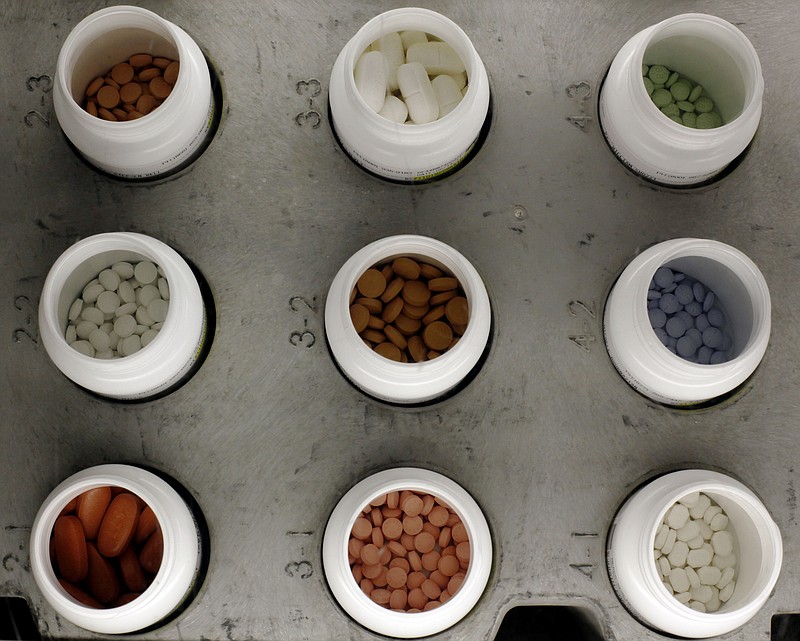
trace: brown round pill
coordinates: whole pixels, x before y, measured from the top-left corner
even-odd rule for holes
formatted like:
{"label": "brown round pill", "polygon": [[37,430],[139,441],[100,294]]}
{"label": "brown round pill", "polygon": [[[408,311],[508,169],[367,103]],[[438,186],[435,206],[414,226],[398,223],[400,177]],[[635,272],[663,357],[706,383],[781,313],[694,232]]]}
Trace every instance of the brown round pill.
{"label": "brown round pill", "polygon": [[448,320],[454,325],[466,325],[469,319],[469,308],[467,299],[461,296],[457,296],[448,301],[445,307],[445,312]]}
{"label": "brown round pill", "polygon": [[438,278],[444,276],[444,272],[440,269],[428,263],[420,263],[420,272],[421,276],[429,280],[431,279]]}
{"label": "brown round pill", "polygon": [[400,520],[396,518],[387,518],[382,525],[382,531],[387,539],[395,540],[399,539],[403,532],[403,526]]}
{"label": "brown round pill", "polygon": [[449,325],[441,321],[435,321],[426,326],[422,336],[425,343],[430,349],[440,351],[446,349],[451,343],[453,336],[453,331]]}
{"label": "brown round pill", "polygon": [[470,543],[467,541],[459,543],[456,547],[456,557],[461,561],[468,561],[470,558]]}
{"label": "brown round pill", "polygon": [[396,589],[391,592],[389,604],[392,609],[397,610],[404,610],[407,606],[407,601],[408,593],[404,590]]}
{"label": "brown round pill", "polygon": [[167,58],[161,57],[155,57],[153,60],[153,65],[158,68],[162,70],[166,69],[173,61]]}
{"label": "brown round pill", "polygon": [[380,300],[375,298],[359,297],[354,302],[363,306],[369,310],[370,314],[381,314],[383,308],[383,304]]}
{"label": "brown round pill", "polygon": [[438,563],[442,555],[434,549],[426,553],[422,554],[421,561],[423,568],[428,571],[431,572],[438,569]]}
{"label": "brown round pill", "polygon": [[466,528],[462,522],[452,526],[452,537],[454,542],[459,543],[467,541],[468,539]]}
{"label": "brown round pill", "polygon": [[372,530],[372,525],[366,518],[360,517],[356,519],[352,529],[352,535],[358,539],[365,540],[370,537]]}
{"label": "brown round pill", "polygon": [[173,85],[176,83],[179,74],[179,70],[180,64],[176,61],[169,64],[164,71],[163,78],[168,84]]}
{"label": "brown round pill", "polygon": [[380,297],[383,303],[387,303],[400,294],[405,284],[404,279],[397,277],[392,280],[387,286],[385,291]]}
{"label": "brown round pill", "polygon": [[412,306],[421,307],[427,303],[431,296],[431,290],[423,283],[417,280],[411,280],[405,282],[402,289],[402,295],[404,300]]}
{"label": "brown round pill", "polygon": [[405,338],[397,329],[390,325],[387,325],[383,330],[388,340],[396,346],[400,351],[404,350],[407,346],[407,342]]}
{"label": "brown round pill", "polygon": [[458,285],[457,279],[453,277],[438,277],[440,278],[435,278],[428,281],[428,287],[430,291],[443,292],[457,289]]}
{"label": "brown round pill", "polygon": [[372,582],[379,577],[383,569],[383,568],[379,562],[372,565],[362,565],[362,573],[364,577]]}
{"label": "brown round pill", "polygon": [[426,575],[420,571],[413,571],[408,574],[407,587],[411,590],[417,588],[419,588],[426,579]]}
{"label": "brown round pill", "polygon": [[440,305],[430,310],[421,320],[423,325],[428,325],[435,321],[439,320],[445,316],[445,305]]}
{"label": "brown round pill", "polygon": [[438,569],[445,577],[452,577],[458,572],[460,565],[458,558],[455,556],[443,556],[439,558]]}
{"label": "brown round pill", "polygon": [[409,318],[413,320],[420,320],[427,315],[431,307],[427,303],[421,306],[415,306],[411,305],[406,302],[403,307],[403,313]]}
{"label": "brown round pill", "polygon": [[137,101],[136,106],[136,110],[144,115],[148,115],[154,108],[158,106],[157,100],[151,95],[147,94],[143,94]]}
{"label": "brown round pill", "polygon": [[380,317],[371,315],[368,320],[367,326],[372,329],[383,330],[386,324]]}
{"label": "brown round pill", "polygon": [[156,67],[147,67],[147,68],[140,70],[136,79],[141,82],[148,83],[155,78],[161,76],[161,70]]}
{"label": "brown round pill", "polygon": [[429,599],[434,599],[438,598],[441,592],[441,589],[438,584],[434,581],[430,579],[426,579],[421,586],[421,589]]}
{"label": "brown round pill", "polygon": [[113,114],[117,117],[118,120],[122,121],[126,121],[128,118],[128,112],[123,109],[117,108],[115,108],[111,110]]}
{"label": "brown round pill", "polygon": [[[429,533],[423,531],[416,535],[414,541],[416,550],[420,553],[424,553],[432,551],[434,549],[436,542],[435,538]],[[458,548],[457,553],[458,555]]]}
{"label": "brown round pill", "polygon": [[118,120],[112,112],[107,109],[101,107],[97,109],[98,116],[103,119],[109,121],[113,122],[117,122]]}
{"label": "brown round pill", "polygon": [[427,603],[429,599],[428,598],[421,588],[415,588],[410,590],[408,594],[408,605],[413,608],[420,609],[424,607]]}
{"label": "brown round pill", "polygon": [[361,333],[367,327],[370,317],[369,309],[360,304],[357,303],[350,306],[350,318],[357,333]]}
{"label": "brown round pill", "polygon": [[399,541],[395,540],[390,540],[386,545],[390,552],[397,557],[401,558],[406,556],[408,551]]}
{"label": "brown round pill", "polygon": [[121,86],[131,82],[134,77],[134,69],[128,62],[121,62],[111,68],[111,75],[114,81]]}
{"label": "brown round pill", "polygon": [[449,511],[445,508],[439,505],[434,505],[431,509],[428,515],[428,520],[433,526],[440,527],[445,526],[449,517]]}
{"label": "brown round pill", "polygon": [[368,543],[362,548],[360,557],[365,566],[378,564],[380,560],[380,551],[378,547],[372,543]]}
{"label": "brown round pill", "polygon": [[97,93],[97,101],[100,106],[108,110],[112,109],[118,105],[120,101],[120,95],[118,90],[113,87],[108,85],[105,85],[99,89]]}
{"label": "brown round pill", "polygon": [[146,53],[136,54],[132,55],[129,59],[129,63],[133,68],[137,69],[148,66],[152,64],[153,59],[151,55]]}
{"label": "brown round pill", "polygon": [[153,96],[158,99],[164,99],[168,97],[172,90],[172,86],[160,77],[155,77],[150,81],[149,86],[150,91]]}
{"label": "brown round pill", "polygon": [[393,323],[397,317],[404,309],[404,300],[400,297],[396,297],[387,303],[382,312],[380,317],[387,323]]}
{"label": "brown round pill", "polygon": [[385,335],[381,332],[377,330],[369,329],[365,329],[361,334],[362,338],[375,344],[383,343],[386,339]]}
{"label": "brown round pill", "polygon": [[390,600],[391,592],[386,589],[378,588],[371,591],[370,597],[374,602],[380,605],[384,605],[388,604]]}
{"label": "brown round pill", "polygon": [[420,264],[408,257],[399,257],[393,260],[391,267],[394,273],[407,280],[416,280],[420,277],[421,269]]}
{"label": "brown round pill", "polygon": [[402,313],[400,313],[395,320],[393,324],[401,333],[407,336],[411,336],[417,332],[421,326],[421,321],[412,319],[409,318]]}
{"label": "brown round pill", "polygon": [[142,94],[142,90],[140,84],[133,82],[131,82],[124,85],[120,88],[120,98],[123,103],[131,104],[137,101]]}
{"label": "brown round pill", "polygon": [[94,96],[98,91],[104,84],[104,79],[101,77],[97,77],[90,83],[86,89],[85,94],[88,97]]}
{"label": "brown round pill", "polygon": [[390,587],[397,588],[404,586],[406,584],[407,576],[407,572],[400,567],[395,567],[388,570],[387,575],[387,582]]}
{"label": "brown round pill", "polygon": [[404,530],[405,533],[414,536],[422,532],[423,522],[422,517],[416,515],[414,516],[405,516],[402,521]]}
{"label": "brown round pill", "polygon": [[430,300],[430,304],[433,306],[437,306],[443,304],[447,302],[458,295],[458,290],[450,290],[433,295]]}
{"label": "brown round pill", "polygon": [[427,349],[424,342],[420,336],[415,335],[408,338],[408,347],[410,355],[415,362],[424,362],[426,358]]}
{"label": "brown round pill", "polygon": [[97,107],[96,102],[92,101],[88,101],[90,102],[87,102],[86,109],[89,114],[96,117],[98,116],[98,111]]}
{"label": "brown round pill", "polygon": [[120,85],[115,81],[113,79],[109,72],[109,74],[104,77],[104,81],[106,85],[111,86],[118,90],[120,89]]}
{"label": "brown round pill", "polygon": [[364,296],[370,298],[377,298],[383,294],[386,287],[386,281],[382,273],[376,269],[372,268],[365,271],[359,279],[356,284],[359,291]]}

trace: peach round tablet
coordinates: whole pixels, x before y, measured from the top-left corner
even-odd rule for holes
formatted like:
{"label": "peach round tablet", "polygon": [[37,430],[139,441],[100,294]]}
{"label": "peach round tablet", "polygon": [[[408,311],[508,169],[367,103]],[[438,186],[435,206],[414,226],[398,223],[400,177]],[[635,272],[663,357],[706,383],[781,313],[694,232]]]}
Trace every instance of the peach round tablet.
{"label": "peach round tablet", "polygon": [[117,89],[109,85],[105,85],[99,89],[96,95],[98,104],[105,109],[109,110],[117,106],[120,101],[120,95]]}
{"label": "peach round tablet", "polygon": [[134,69],[128,62],[122,62],[111,68],[111,76],[116,83],[121,86],[126,84],[132,81],[134,77]]}

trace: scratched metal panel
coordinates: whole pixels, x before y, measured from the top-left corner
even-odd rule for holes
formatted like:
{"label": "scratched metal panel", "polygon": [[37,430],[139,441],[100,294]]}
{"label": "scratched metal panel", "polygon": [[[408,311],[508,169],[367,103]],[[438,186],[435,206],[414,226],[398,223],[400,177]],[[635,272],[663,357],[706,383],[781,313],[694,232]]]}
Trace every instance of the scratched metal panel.
{"label": "scratched metal panel", "polygon": [[[48,83],[61,45],[72,27],[105,1],[6,0],[0,8],[3,104],[0,120],[0,214],[3,224],[0,458],[0,595],[24,595],[44,636],[76,638],[94,636],[58,618],[41,597],[30,574],[27,542],[34,515],[50,488],[78,469],[112,460],[154,465],[182,481],[204,508],[213,543],[209,575],[196,601],[177,621],[146,636],[153,639],[208,638],[275,640],[371,639],[376,636],[350,621],[331,599],[319,564],[322,529],[339,496],[358,480],[385,465],[416,464],[443,472],[465,486],[483,507],[494,534],[496,561],[486,594],[468,618],[436,639],[491,639],[508,607],[532,603],[575,604],[591,609],[608,639],[661,639],[627,614],[611,589],[603,561],[604,536],[615,509],[637,483],[657,472],[695,464],[737,475],[760,495],[783,531],[786,556],[782,575],[768,605],[734,638],[765,639],[772,614],[796,610],[800,599],[800,543],[797,525],[800,271],[798,86],[800,16],[795,0],[743,1],[633,0],[433,0],[424,4],[449,16],[470,35],[489,73],[494,99],[492,129],[479,157],[456,175],[429,186],[388,185],[356,168],[336,145],[326,115],[329,71],[340,48],[368,18],[404,3],[372,0],[368,2],[157,0],[139,3],[181,26],[198,41],[221,75],[226,109],[218,135],[202,158],[180,176],[157,185],[130,185],[95,174],[70,151],[55,121]],[[134,230],[160,238],[190,257],[206,276],[214,295],[219,321],[211,353],[199,373],[178,392],[155,402],[121,406],[88,396],[59,374],[37,340],[36,305],[47,271],[55,259],[78,238],[111,230]],[[743,249],[762,269],[773,296],[773,334],[765,359],[743,395],[722,407],[694,412],[668,410],[637,395],[618,377],[601,343],[600,312],[612,280],[637,251],[652,243],[681,235],[714,238]],[[731,177],[708,189],[681,193],[653,189],[628,173],[609,153],[596,121],[597,87],[617,49],[635,32],[665,17],[699,9],[738,24],[756,46],[767,82],[763,121],[749,155]],[[342,379],[326,350],[321,316],[327,288],[340,265],[364,243],[404,231],[430,235],[453,245],[470,258],[486,281],[496,314],[493,347],[481,374],[457,396],[424,409],[397,409],[366,398]]]}

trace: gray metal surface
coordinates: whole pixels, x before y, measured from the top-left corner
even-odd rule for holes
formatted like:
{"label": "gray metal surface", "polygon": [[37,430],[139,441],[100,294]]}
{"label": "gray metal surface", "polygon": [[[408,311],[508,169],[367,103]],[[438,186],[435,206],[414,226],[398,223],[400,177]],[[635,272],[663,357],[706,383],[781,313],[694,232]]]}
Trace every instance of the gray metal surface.
{"label": "gray metal surface", "polygon": [[[0,215],[2,222],[0,432],[0,594],[27,597],[43,635],[57,637],[94,636],[56,617],[31,579],[27,546],[32,518],[55,484],[81,468],[113,460],[155,465],[184,483],[204,508],[213,543],[209,575],[196,601],[177,621],[145,637],[282,640],[375,639],[343,614],[327,591],[319,557],[325,519],[342,493],[373,470],[401,463],[430,467],[460,482],[482,506],[493,531],[496,559],[486,594],[468,618],[435,639],[492,639],[507,608],[527,604],[573,604],[591,609],[608,639],[660,639],[621,608],[604,568],[605,533],[615,510],[636,484],[657,472],[695,464],[723,470],[739,478],[761,496],[783,532],[786,560],[774,594],[763,610],[732,639],[765,639],[773,613],[796,611],[800,597],[800,559],[797,521],[799,372],[800,180],[800,133],[797,122],[800,17],[795,0],[746,1],[568,0],[430,1],[424,5],[448,15],[470,35],[489,73],[495,103],[491,133],[476,159],[455,176],[428,186],[394,186],[364,174],[337,148],[327,120],[326,97],[330,69],[339,50],[366,20],[402,2],[152,0],[139,3],[183,27],[215,63],[224,84],[226,113],[214,143],[188,171],[159,185],[131,185],[100,176],[75,157],[58,128],[44,74],[53,75],[60,46],[75,23],[107,2],[7,0],[0,7],[3,104],[0,120]],[[214,294],[219,322],[210,355],[198,374],[178,392],[155,402],[121,406],[88,396],[57,372],[37,338],[36,305],[47,271],[58,256],[80,237],[112,230],[134,230],[160,238],[187,255],[204,273]],[[617,375],[602,345],[600,316],[604,300],[616,275],[641,247],[681,235],[712,238],[737,246],[759,264],[773,295],[773,333],[766,357],[743,394],[722,406],[695,412],[669,410],[640,397]],[[366,398],[341,378],[325,347],[322,314],[327,288],[342,263],[362,245],[388,234],[423,233],[450,243],[473,261],[490,291],[495,313],[494,345],[482,372],[466,389],[443,403],[420,409],[397,409]],[[694,10],[715,14],[741,26],[759,53],[767,86],[762,124],[748,156],[732,176],[709,189],[680,193],[652,188],[628,173],[607,149],[595,117],[598,85],[617,50],[635,32],[666,17]]]}

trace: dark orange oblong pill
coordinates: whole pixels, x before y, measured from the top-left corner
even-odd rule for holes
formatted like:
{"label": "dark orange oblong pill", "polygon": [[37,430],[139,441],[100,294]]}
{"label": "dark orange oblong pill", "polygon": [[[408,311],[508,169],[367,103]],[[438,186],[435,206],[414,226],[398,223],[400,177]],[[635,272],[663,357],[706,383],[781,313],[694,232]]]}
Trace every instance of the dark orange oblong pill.
{"label": "dark orange oblong pill", "polygon": [[98,608],[103,608],[102,604],[82,590],[62,579],[59,579],[59,583],[64,590],[71,596],[87,607]]}
{"label": "dark orange oblong pill", "polygon": [[99,530],[97,541],[97,548],[104,556],[115,557],[122,553],[129,544],[137,528],[139,512],[137,497],[131,494],[123,493],[115,497],[107,509]]}
{"label": "dark orange oblong pill", "polygon": [[102,486],[87,491],[81,494],[78,498],[77,515],[81,522],[86,539],[91,540],[96,540],[103,518],[112,498],[112,492],[110,486]]}
{"label": "dark orange oblong pill", "polygon": [[151,507],[148,505],[145,506],[140,515],[135,535],[135,542],[141,544],[149,538],[158,526],[158,521]]}
{"label": "dark orange oblong pill", "polygon": [[57,519],[54,528],[54,536],[56,556],[60,574],[63,579],[71,584],[81,581],[86,577],[88,570],[87,546],[82,526],[80,520],[74,516],[62,516]]}
{"label": "dark orange oblong pill", "polygon": [[140,564],[145,571],[156,574],[160,566],[163,554],[163,535],[159,527],[148,540],[142,549],[139,558]]}
{"label": "dark orange oblong pill", "polygon": [[128,547],[118,558],[120,574],[125,585],[132,592],[142,592],[147,588],[149,583],[140,564],[138,556],[132,545]]}
{"label": "dark orange oblong pill", "polygon": [[120,590],[119,581],[115,571],[110,561],[101,555],[93,543],[87,543],[88,559],[88,573],[86,583],[91,595],[101,603],[108,603],[114,600],[119,596]]}

